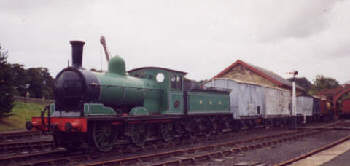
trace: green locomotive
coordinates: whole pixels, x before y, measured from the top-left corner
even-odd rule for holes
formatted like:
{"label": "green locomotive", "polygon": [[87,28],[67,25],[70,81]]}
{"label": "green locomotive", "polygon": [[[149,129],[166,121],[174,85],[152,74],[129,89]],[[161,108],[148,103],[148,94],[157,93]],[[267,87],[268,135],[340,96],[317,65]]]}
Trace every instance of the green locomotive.
{"label": "green locomotive", "polygon": [[235,127],[230,108],[229,92],[225,91],[196,89],[184,87],[185,72],[156,67],[146,67],[134,69],[128,72],[125,71],[125,62],[120,56],[114,56],[109,62],[108,71],[104,73],[89,71],[82,68],[82,56],[84,41],[71,41],[72,49],[72,66],[62,70],[55,78],[55,102],[47,108],[47,114],[43,113],[41,117],[33,117],[31,122],[27,122],[27,129],[34,129],[53,132],[56,145],[72,149],[81,146],[92,146],[101,151],[109,151],[115,146],[125,144],[134,144],[142,147],[148,140],[161,139],[165,141],[170,141],[176,137],[181,137],[204,134],[208,135],[226,130],[230,130]]}

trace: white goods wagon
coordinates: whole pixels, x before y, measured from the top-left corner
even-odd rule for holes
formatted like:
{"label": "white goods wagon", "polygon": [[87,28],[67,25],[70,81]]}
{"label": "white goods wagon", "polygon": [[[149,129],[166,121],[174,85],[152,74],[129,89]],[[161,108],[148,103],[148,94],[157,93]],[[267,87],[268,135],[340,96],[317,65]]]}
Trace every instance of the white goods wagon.
{"label": "white goods wagon", "polygon": [[266,112],[265,113],[265,118],[272,118],[287,117],[291,115],[291,95],[290,91],[282,89],[278,89],[265,87],[264,89],[265,99],[265,108]]}
{"label": "white goods wagon", "polygon": [[214,79],[204,85],[205,88],[214,88],[219,89],[230,90],[230,103],[231,111],[235,119],[247,119],[251,118],[262,117],[267,119],[272,118],[289,117],[291,114],[291,92],[287,90],[274,88],[264,87],[257,85],[250,84],[244,83],[240,83],[230,79]]}
{"label": "white goods wagon", "polygon": [[207,88],[212,88],[226,90],[230,90],[230,109],[233,114],[234,119],[247,119],[251,118],[262,117],[265,111],[264,108],[264,91],[263,87],[256,85],[241,83],[228,79],[214,79],[203,86]]}
{"label": "white goods wagon", "polygon": [[312,116],[313,112],[313,99],[312,97],[304,96],[298,96],[297,99],[297,114],[309,116]]}

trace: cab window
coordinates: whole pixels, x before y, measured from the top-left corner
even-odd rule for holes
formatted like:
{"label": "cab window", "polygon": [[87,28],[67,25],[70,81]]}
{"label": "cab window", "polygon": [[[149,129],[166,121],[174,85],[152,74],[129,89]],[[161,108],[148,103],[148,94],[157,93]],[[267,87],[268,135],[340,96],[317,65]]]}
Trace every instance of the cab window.
{"label": "cab window", "polygon": [[164,81],[165,78],[163,73],[158,73],[156,76],[156,81],[159,83],[165,82]]}
{"label": "cab window", "polygon": [[173,73],[170,77],[170,80],[171,88],[177,90],[182,90],[182,77],[178,75],[173,75]]}
{"label": "cab window", "polygon": [[182,90],[182,77],[180,76],[176,76],[176,87],[178,90]]}
{"label": "cab window", "polygon": [[170,81],[171,87],[172,89],[176,89],[176,76],[171,74],[170,77]]}

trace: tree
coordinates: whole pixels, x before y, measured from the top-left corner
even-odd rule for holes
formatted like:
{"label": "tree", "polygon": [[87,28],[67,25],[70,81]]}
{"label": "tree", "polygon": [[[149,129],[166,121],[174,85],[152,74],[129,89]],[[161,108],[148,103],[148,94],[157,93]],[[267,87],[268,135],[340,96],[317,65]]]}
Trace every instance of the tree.
{"label": "tree", "polygon": [[335,79],[328,77],[326,77],[322,75],[317,75],[311,88],[311,92],[314,93],[318,92],[325,89],[331,89],[336,88],[340,85],[339,84]]}
{"label": "tree", "polygon": [[13,106],[14,100],[13,95],[15,90],[14,85],[14,78],[11,73],[11,65],[7,63],[7,60],[8,52],[1,47],[1,44],[0,47],[0,117],[3,117],[9,115]]}
{"label": "tree", "polygon": [[29,78],[28,84],[30,85],[28,89],[29,93],[30,93],[30,97],[37,98],[43,98],[41,97],[48,98],[52,98],[53,96],[53,89],[54,81],[50,74],[49,73],[47,68],[30,68],[27,70],[27,74]]}
{"label": "tree", "polygon": [[26,70],[23,65],[15,63],[16,64],[11,64],[11,69],[13,74],[12,74],[14,78],[15,94],[15,95],[25,97],[26,95],[27,89],[26,84],[28,84],[29,80],[29,78],[27,74]]}
{"label": "tree", "polygon": [[42,97],[49,99],[53,99],[54,80],[52,76],[51,76],[47,68],[41,68],[41,73],[43,80]]}
{"label": "tree", "polygon": [[[309,91],[311,89],[312,85],[312,84],[309,80],[304,77],[300,77],[302,78],[295,78],[295,81],[297,85],[305,89],[305,91]],[[288,80],[292,82],[293,78],[289,78]]]}

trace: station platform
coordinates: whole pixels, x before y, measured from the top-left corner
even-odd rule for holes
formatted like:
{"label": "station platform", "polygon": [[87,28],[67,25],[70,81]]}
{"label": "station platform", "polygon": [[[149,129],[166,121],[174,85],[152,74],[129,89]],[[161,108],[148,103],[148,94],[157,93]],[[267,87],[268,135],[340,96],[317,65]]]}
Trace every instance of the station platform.
{"label": "station platform", "polygon": [[350,151],[348,151],[338,156],[332,160],[331,160],[328,162],[322,165],[323,166],[349,166],[350,164]]}
{"label": "station platform", "polygon": [[295,166],[349,166],[350,164],[350,140],[348,140],[331,148],[313,155],[292,164],[290,165]]}

